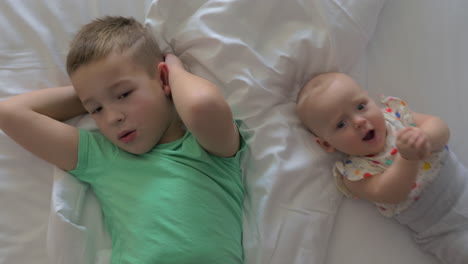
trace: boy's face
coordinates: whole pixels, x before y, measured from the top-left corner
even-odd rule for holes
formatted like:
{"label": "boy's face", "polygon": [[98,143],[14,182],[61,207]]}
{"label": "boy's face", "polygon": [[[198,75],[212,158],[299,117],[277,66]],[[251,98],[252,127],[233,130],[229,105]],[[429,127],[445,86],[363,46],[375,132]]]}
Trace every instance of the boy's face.
{"label": "boy's face", "polygon": [[163,81],[167,80],[167,68],[160,65],[155,70],[155,75],[152,79],[141,65],[135,64],[129,54],[125,52],[121,54],[113,53],[102,59],[81,66],[71,77],[76,92],[86,110],[91,114],[101,132],[114,144],[130,153],[141,154],[151,150],[156,144],[171,141],[169,132],[174,130],[175,111],[170,96],[170,90],[168,85],[164,85]]}
{"label": "boy's face", "polygon": [[363,91],[354,80],[342,74],[320,93],[315,96],[308,104],[306,109],[308,118],[306,126],[315,128],[313,130],[317,136],[316,140],[319,145],[327,151],[332,152],[337,150],[347,154],[360,156],[375,154],[381,151],[385,145],[386,133],[386,126],[382,111],[368,95],[367,92]]}

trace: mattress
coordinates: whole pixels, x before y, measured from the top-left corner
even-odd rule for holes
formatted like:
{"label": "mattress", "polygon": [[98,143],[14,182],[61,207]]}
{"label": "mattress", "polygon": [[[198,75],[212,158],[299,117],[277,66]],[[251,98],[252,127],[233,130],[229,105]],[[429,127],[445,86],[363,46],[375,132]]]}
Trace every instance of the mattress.
{"label": "mattress", "polygon": [[[243,128],[248,134],[249,149],[243,160],[246,195],[244,206],[244,236],[245,262],[249,264],[272,263],[412,263],[438,263],[435,259],[423,252],[415,245],[406,229],[383,217],[367,202],[344,199],[336,189],[331,177],[330,166],[337,157],[326,154],[311,140],[311,136],[300,123],[295,113],[295,102],[298,91],[313,74],[326,71],[340,71],[348,73],[374,96],[381,93],[404,98],[415,111],[441,116],[451,128],[450,148],[466,166],[468,149],[463,137],[468,131],[468,120],[462,118],[468,107],[462,100],[468,97],[467,76],[463,71],[468,65],[468,36],[466,32],[468,4],[463,1],[405,0],[315,0],[305,1],[255,0],[216,0],[92,1],[62,1],[56,0],[18,1],[9,0],[0,2],[0,19],[2,34],[0,42],[0,99],[37,89],[71,84],[64,66],[69,42],[80,26],[99,16],[108,15],[134,16],[154,33],[162,50],[179,55],[188,69],[218,85],[232,108],[235,117],[244,120]],[[88,186],[81,183],[66,173],[30,154],[0,132],[0,205],[3,211],[0,217],[0,263],[108,263],[111,252],[110,241],[103,222],[98,201]],[[73,125],[88,129],[96,126],[87,115],[67,121]]]}

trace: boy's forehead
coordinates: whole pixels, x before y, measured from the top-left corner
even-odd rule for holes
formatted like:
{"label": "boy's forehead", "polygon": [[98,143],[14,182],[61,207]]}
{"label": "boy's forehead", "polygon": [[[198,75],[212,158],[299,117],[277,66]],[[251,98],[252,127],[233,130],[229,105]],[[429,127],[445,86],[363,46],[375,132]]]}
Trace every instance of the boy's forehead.
{"label": "boy's forehead", "polygon": [[133,67],[125,58],[122,54],[110,54],[102,58],[94,60],[80,66],[70,77],[72,83],[77,94],[81,99],[85,99],[93,94],[102,90],[107,90],[128,79],[128,75],[132,72]]}

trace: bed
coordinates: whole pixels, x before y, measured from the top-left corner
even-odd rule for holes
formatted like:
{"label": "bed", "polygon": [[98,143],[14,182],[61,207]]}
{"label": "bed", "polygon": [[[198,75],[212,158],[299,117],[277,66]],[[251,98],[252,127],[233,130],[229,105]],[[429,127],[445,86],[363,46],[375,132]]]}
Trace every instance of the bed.
{"label": "bed", "polygon": [[[468,66],[467,2],[456,0],[439,1],[435,0],[292,0],[288,1],[274,0],[159,0],[133,1],[89,0],[85,1],[57,0],[18,1],[6,0],[0,3],[0,20],[2,36],[0,40],[0,99],[36,89],[70,84],[64,64],[69,42],[80,26],[99,16],[106,15],[134,16],[154,32],[163,51],[177,53],[191,71],[217,84],[232,107],[235,117],[244,120],[243,128],[248,134],[249,150],[243,161],[245,186],[247,193],[244,205],[244,234],[245,262],[249,264],[272,263],[286,264],[393,263],[438,264],[434,258],[420,251],[411,239],[407,230],[380,216],[370,204],[360,201],[343,199],[334,187],[329,168],[336,157],[324,154],[314,143],[295,115],[294,106],[298,90],[312,74],[325,71],[342,71],[350,74],[375,97],[380,93],[402,97],[416,110],[442,117],[453,130],[449,146],[468,167],[468,149],[463,136],[468,133],[468,119],[462,117],[468,108],[463,99],[468,97],[468,75],[463,73]],[[91,190],[62,171],[33,156],[0,132],[0,264],[23,263],[108,263],[111,251],[109,238],[103,225],[99,205]],[[92,128],[94,124],[87,115],[67,121],[79,127]]]}

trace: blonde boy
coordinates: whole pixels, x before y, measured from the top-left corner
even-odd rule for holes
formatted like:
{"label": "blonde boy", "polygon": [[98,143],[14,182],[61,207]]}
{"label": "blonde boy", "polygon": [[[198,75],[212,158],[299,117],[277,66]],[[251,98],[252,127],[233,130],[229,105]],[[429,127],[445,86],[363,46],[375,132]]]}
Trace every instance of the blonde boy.
{"label": "blonde boy", "polygon": [[[242,263],[242,209],[243,193],[239,156],[245,145],[232,116],[231,110],[215,85],[186,71],[178,58],[170,53],[164,60],[151,34],[139,23],[132,18],[104,17],[85,25],[73,40],[67,59],[67,70],[73,86],[45,89],[13,97],[0,103],[0,128],[13,139],[32,153],[90,184],[101,203],[107,227],[112,239],[112,263]],[[88,112],[95,121],[100,131],[81,130],[60,121]]]}

